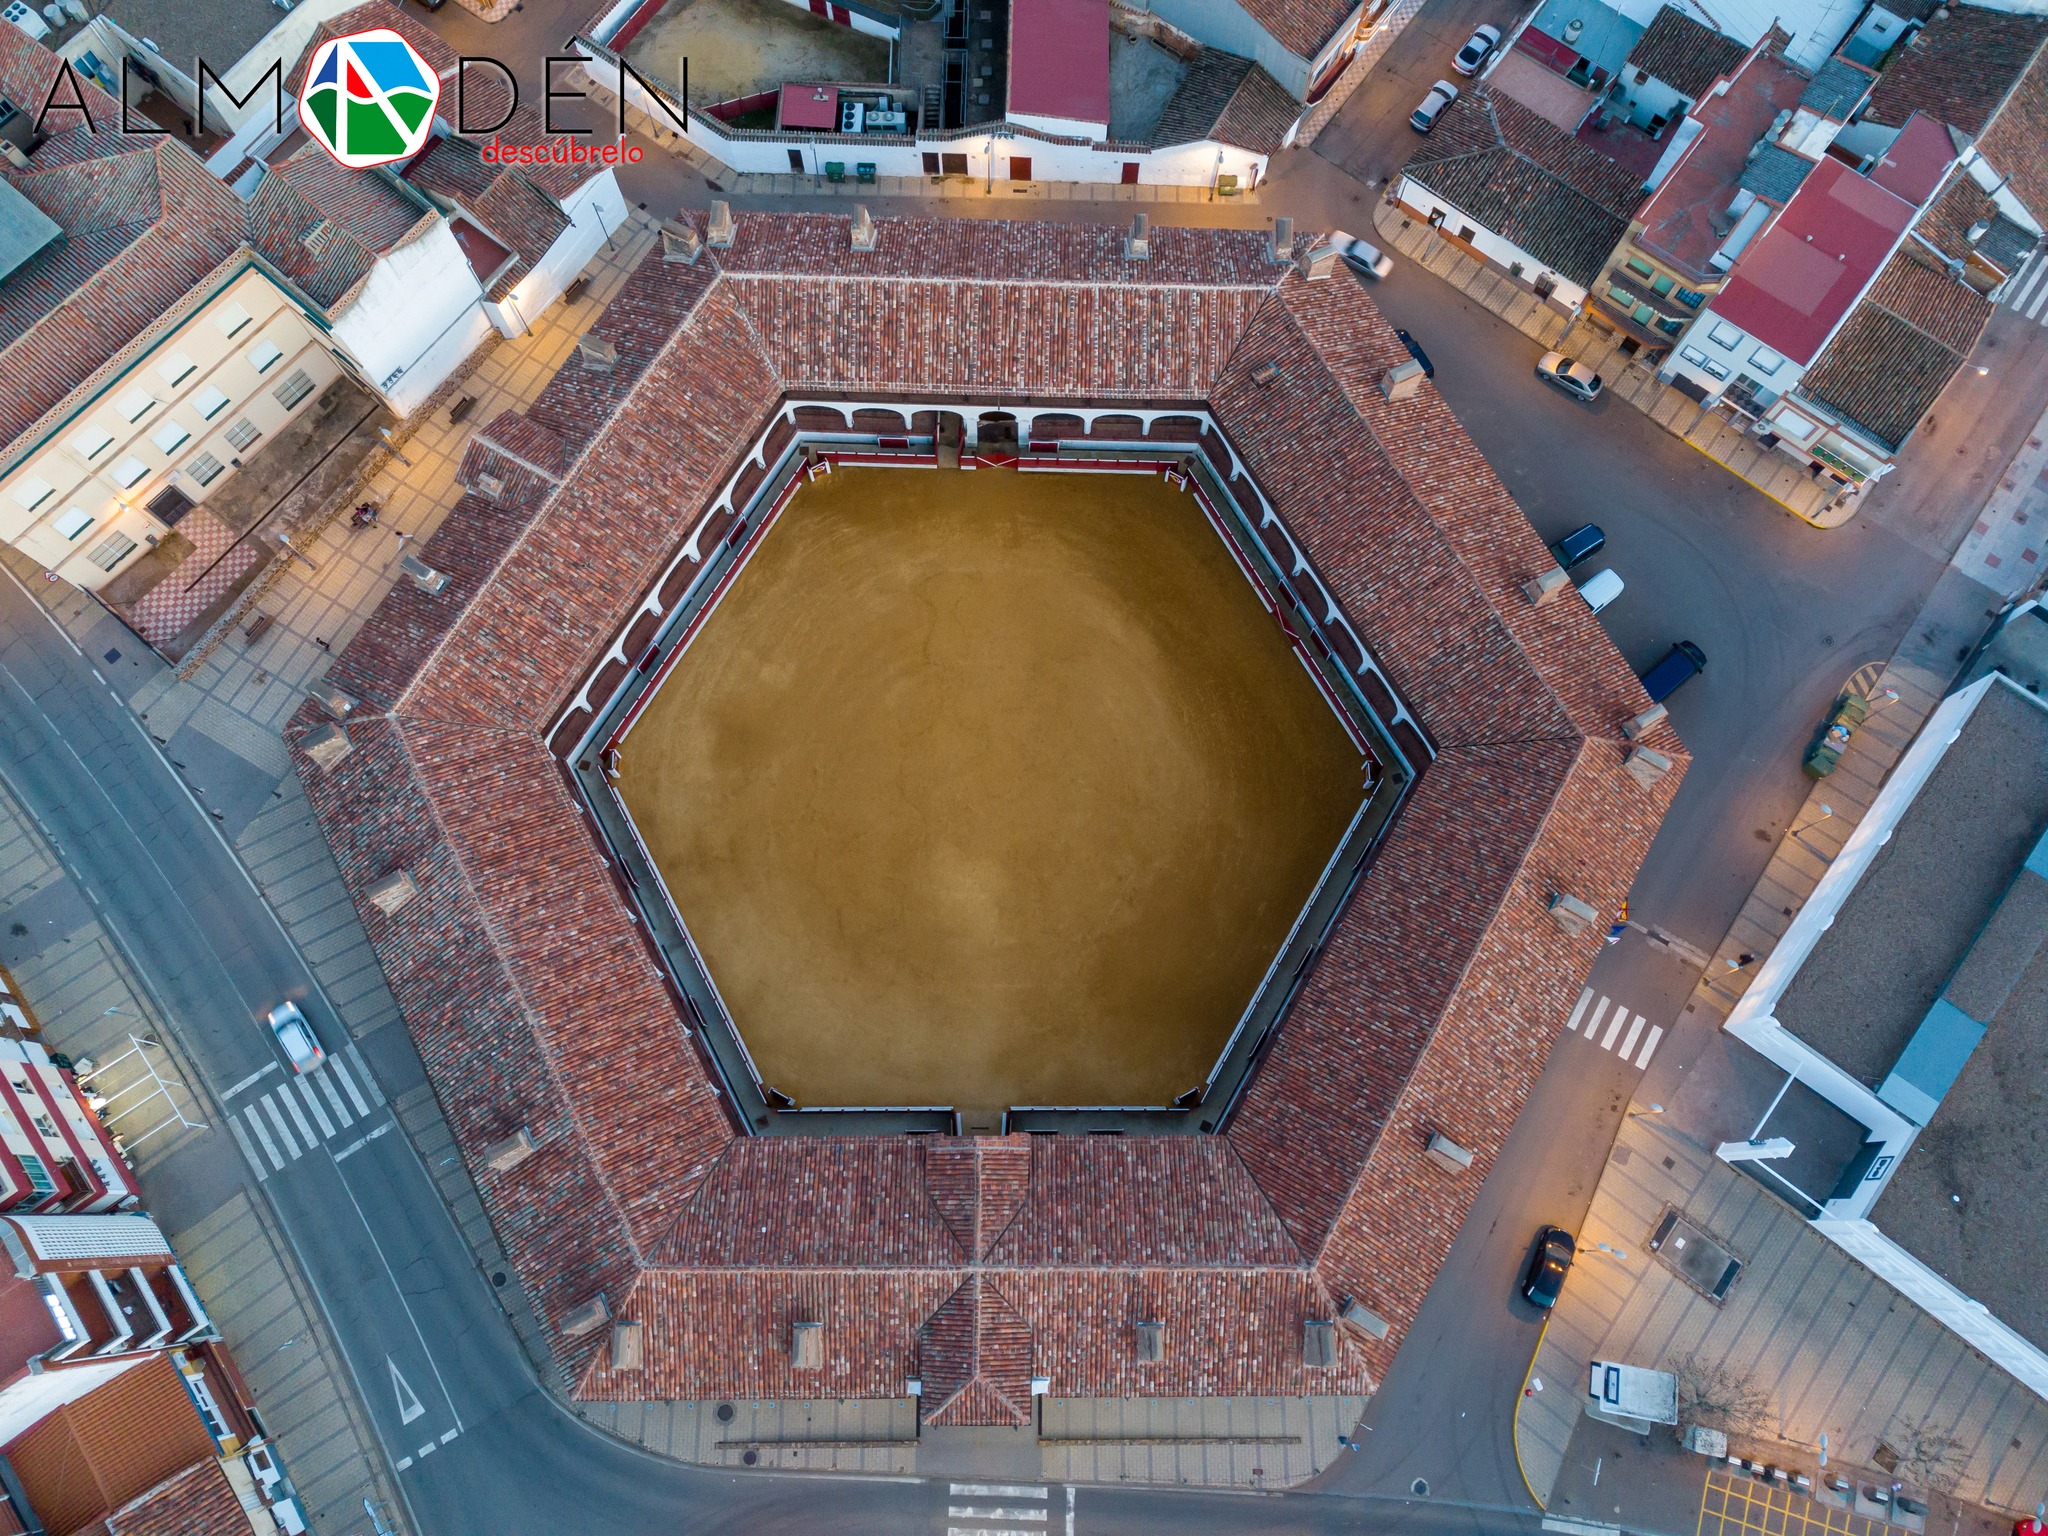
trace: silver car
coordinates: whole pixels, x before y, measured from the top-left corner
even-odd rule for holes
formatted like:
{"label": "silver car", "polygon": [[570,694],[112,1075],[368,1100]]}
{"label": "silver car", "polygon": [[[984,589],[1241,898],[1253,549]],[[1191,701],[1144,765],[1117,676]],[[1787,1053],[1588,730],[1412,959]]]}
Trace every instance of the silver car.
{"label": "silver car", "polygon": [[1492,25],[1480,25],[1454,58],[1454,69],[1463,76],[1475,75],[1501,42],[1501,31]]}
{"label": "silver car", "polygon": [[1431,90],[1411,116],[1410,124],[1415,131],[1425,134],[1429,133],[1448,106],[1458,99],[1459,93],[1457,86],[1448,81],[1440,79],[1432,86]]}
{"label": "silver car", "polygon": [[296,1071],[304,1074],[324,1061],[324,1053],[309,1022],[295,1002],[286,1001],[273,1008],[268,1015],[269,1025]]}
{"label": "silver car", "polygon": [[1536,376],[1554,385],[1581,402],[1591,402],[1599,396],[1603,388],[1603,379],[1589,367],[1559,352],[1549,352],[1541,358],[1535,368]]}
{"label": "silver car", "polygon": [[1367,241],[1339,233],[1335,238],[1335,244],[1339,255],[1346,263],[1363,274],[1376,279],[1383,279],[1389,275],[1392,269],[1391,259]]}

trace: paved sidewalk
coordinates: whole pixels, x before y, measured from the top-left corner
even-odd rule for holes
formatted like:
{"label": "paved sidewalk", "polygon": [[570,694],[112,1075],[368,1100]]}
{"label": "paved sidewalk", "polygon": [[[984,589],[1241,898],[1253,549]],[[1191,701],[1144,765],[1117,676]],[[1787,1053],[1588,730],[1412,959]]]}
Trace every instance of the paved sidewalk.
{"label": "paved sidewalk", "polygon": [[1636,407],[1669,432],[1806,521],[1824,529],[1839,526],[1855,514],[1855,499],[1834,503],[1832,483],[1824,487],[1786,456],[1761,445],[1725,418],[1657,380],[1654,373],[1620,351],[1618,342],[1575,327],[1573,319],[1538,297],[1504,271],[1464,251],[1383,199],[1374,209],[1374,225],[1386,243],[1549,348],[1572,350],[1607,381],[1607,393]]}
{"label": "paved sidewalk", "polygon": [[2006,470],[1952,559],[1955,567],[2006,598],[2019,598],[2039,585],[2048,572],[2043,556],[2048,556],[2048,414],[2044,416]]}

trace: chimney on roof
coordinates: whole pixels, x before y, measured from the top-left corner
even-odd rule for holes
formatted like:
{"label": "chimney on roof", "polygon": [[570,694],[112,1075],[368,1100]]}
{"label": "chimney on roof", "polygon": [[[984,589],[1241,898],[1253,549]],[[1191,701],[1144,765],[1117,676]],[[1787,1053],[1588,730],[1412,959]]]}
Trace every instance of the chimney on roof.
{"label": "chimney on roof", "polygon": [[1390,1323],[1354,1298],[1345,1307],[1342,1314],[1342,1321],[1376,1340],[1384,1340],[1390,1332]]}
{"label": "chimney on roof", "polygon": [[1268,246],[1268,261],[1275,263],[1286,263],[1292,261],[1293,233],[1293,221],[1291,217],[1282,216],[1275,219]]}
{"label": "chimney on roof", "polygon": [[1148,260],[1151,256],[1148,216],[1142,212],[1134,215],[1129,231],[1124,242],[1124,257],[1131,260]]}
{"label": "chimney on roof", "polygon": [[1338,1364],[1338,1354],[1335,1322],[1328,1320],[1306,1320],[1303,1325],[1303,1341],[1302,1362],[1305,1367],[1318,1368],[1329,1368]]}
{"label": "chimney on roof", "polygon": [[309,697],[316,702],[335,720],[345,720],[351,716],[359,703],[352,695],[328,682],[322,681],[309,690]]}
{"label": "chimney on roof", "polygon": [[1425,374],[1422,365],[1410,357],[1385,370],[1379,379],[1379,388],[1384,398],[1391,403],[1408,399],[1420,391]]}
{"label": "chimney on roof", "polygon": [[354,749],[343,724],[336,722],[323,725],[309,734],[300,742],[301,750],[314,764],[324,771],[330,770]]}
{"label": "chimney on roof", "polygon": [[636,1321],[615,1321],[611,1333],[611,1369],[615,1372],[641,1371],[644,1359],[643,1340],[643,1325]]}
{"label": "chimney on roof", "polygon": [[1164,1360],[1164,1328],[1162,1323],[1155,1322],[1140,1322],[1135,1325],[1136,1339],[1136,1355],[1139,1363],[1156,1363]]}
{"label": "chimney on roof", "polygon": [[479,471],[469,487],[472,492],[493,500],[501,498],[505,489],[505,480],[500,476]]}
{"label": "chimney on roof", "polygon": [[824,1324],[816,1321],[800,1321],[791,1323],[790,1357],[792,1369],[801,1370],[823,1369],[824,1363]]}
{"label": "chimney on roof", "polygon": [[1304,277],[1310,281],[1323,280],[1333,276],[1339,258],[1337,248],[1332,242],[1325,240],[1303,253],[1300,265]]}
{"label": "chimney on roof", "polygon": [[1567,893],[1553,892],[1547,901],[1547,911],[1559,928],[1568,935],[1576,936],[1591,927],[1597,920],[1598,914],[1592,906],[1579,897]]}
{"label": "chimney on roof", "polygon": [[583,369],[590,372],[609,373],[614,370],[619,355],[616,345],[605,339],[586,333],[578,342],[578,358]]}
{"label": "chimney on roof", "polygon": [[706,238],[709,246],[714,249],[729,249],[735,241],[735,226],[729,202],[723,200],[713,200]]}
{"label": "chimney on roof", "polygon": [[595,1331],[612,1319],[604,1294],[600,1291],[583,1304],[563,1316],[559,1323],[560,1332],[567,1338],[579,1338]]}
{"label": "chimney on roof", "polygon": [[411,553],[401,556],[400,567],[404,575],[411,579],[418,588],[429,595],[439,595],[448,585],[451,579],[450,575],[431,566]]}
{"label": "chimney on roof", "polygon": [[1662,703],[1653,703],[1649,709],[1623,723],[1621,728],[1623,736],[1631,741],[1645,735],[1668,717],[1668,711]]}
{"label": "chimney on roof", "polygon": [[663,220],[660,226],[663,244],[663,259],[665,263],[694,265],[704,250],[704,241],[693,225],[681,220]]}
{"label": "chimney on roof", "polygon": [[1637,782],[1647,788],[1652,787],[1670,771],[1672,764],[1669,756],[1639,744],[1630,748],[1624,759],[1624,768]]}
{"label": "chimney on roof", "polygon": [[852,219],[850,235],[851,249],[855,252],[872,252],[876,249],[877,227],[867,206],[857,205]]}
{"label": "chimney on roof", "polygon": [[387,916],[393,915],[419,894],[419,888],[409,870],[399,869],[390,873],[370,886],[365,893],[368,901]]}
{"label": "chimney on roof", "polygon": [[1270,361],[1253,370],[1251,378],[1254,383],[1261,386],[1269,385],[1279,378],[1280,370],[1277,364]]}
{"label": "chimney on roof", "polygon": [[481,1156],[485,1166],[498,1173],[508,1173],[537,1152],[536,1144],[528,1128],[522,1125],[516,1131],[484,1148]]}
{"label": "chimney on roof", "polygon": [[1569,585],[1567,576],[1561,567],[1554,566],[1522,584],[1523,595],[1532,605],[1543,606],[1557,599]]}

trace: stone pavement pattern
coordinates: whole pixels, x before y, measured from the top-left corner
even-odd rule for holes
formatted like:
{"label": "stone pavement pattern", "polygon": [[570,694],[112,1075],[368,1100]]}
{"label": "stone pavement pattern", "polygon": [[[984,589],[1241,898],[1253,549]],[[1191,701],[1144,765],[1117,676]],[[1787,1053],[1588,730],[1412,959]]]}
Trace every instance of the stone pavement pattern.
{"label": "stone pavement pattern", "polygon": [[2005,597],[2017,599],[2037,590],[2048,573],[2042,557],[2048,553],[2048,414],[2043,417],[2007,469],[1953,556],[1953,566]]}

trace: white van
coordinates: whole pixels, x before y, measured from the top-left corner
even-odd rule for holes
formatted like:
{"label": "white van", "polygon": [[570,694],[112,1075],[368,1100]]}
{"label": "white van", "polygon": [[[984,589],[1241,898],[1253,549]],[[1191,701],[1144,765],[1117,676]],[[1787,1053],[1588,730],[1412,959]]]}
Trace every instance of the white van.
{"label": "white van", "polygon": [[1604,568],[1577,585],[1577,590],[1587,603],[1594,614],[1599,614],[1624,591],[1624,580],[1611,568]]}

